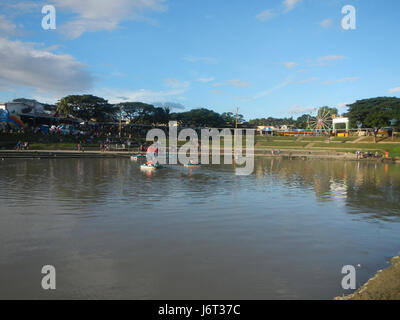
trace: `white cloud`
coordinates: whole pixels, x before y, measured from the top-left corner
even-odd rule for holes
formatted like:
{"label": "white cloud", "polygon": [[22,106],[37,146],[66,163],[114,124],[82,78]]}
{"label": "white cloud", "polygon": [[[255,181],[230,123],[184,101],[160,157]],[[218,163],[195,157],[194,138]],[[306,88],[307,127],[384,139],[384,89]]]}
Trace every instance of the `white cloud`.
{"label": "white cloud", "polygon": [[244,81],[237,79],[232,79],[234,80],[230,80],[223,82],[221,82],[213,84],[214,87],[225,86],[232,86],[236,87],[245,88],[252,86],[252,83]]}
{"label": "white cloud", "polygon": [[206,78],[198,78],[197,81],[204,83],[208,83],[213,81],[216,79],[213,77],[210,77]]}
{"label": "white cloud", "polygon": [[207,78],[198,78],[197,81],[205,83],[211,82],[215,80],[215,79],[214,77],[211,77]]}
{"label": "white cloud", "polygon": [[121,22],[125,20],[138,19],[145,10],[154,11],[162,11],[167,8],[163,4],[164,0],[84,0],[48,0],[52,3],[59,9],[78,14],[77,17],[60,28],[68,37],[74,39],[86,32],[95,32],[104,30],[111,31],[117,28]]}
{"label": "white cloud", "polygon": [[290,69],[296,67],[297,65],[297,63],[293,62],[286,62],[285,64],[286,68]]}
{"label": "white cloud", "polygon": [[34,44],[17,41],[12,41],[4,38],[0,38],[0,81],[11,86],[20,86],[47,92],[56,93],[64,93],[85,91],[91,88],[93,83],[93,79],[90,73],[86,70],[84,65],[78,62],[71,55],[61,54],[58,55],[42,49],[36,49]]}
{"label": "white cloud", "polygon": [[304,79],[299,81],[300,84],[303,84],[315,81],[319,80],[318,79],[317,77],[312,77],[310,78]]}
{"label": "white cloud", "polygon": [[284,0],[283,5],[284,3],[285,9],[286,12],[293,10],[301,1],[302,3],[302,0]]}
{"label": "white cloud", "polygon": [[309,107],[297,106],[293,106],[289,109],[289,113],[293,115],[306,114],[308,114],[314,112],[316,108],[314,107]]}
{"label": "white cloud", "polygon": [[346,109],[347,109],[347,106],[351,103],[339,103],[338,105],[337,103],[337,108],[339,109],[343,109],[341,110]]}
{"label": "white cloud", "polygon": [[173,79],[169,78],[171,79],[166,79],[164,80],[164,84],[168,87],[174,89],[186,89],[190,87],[190,82],[188,81],[181,81],[177,79]]}
{"label": "white cloud", "polygon": [[261,92],[257,94],[252,97],[253,100],[261,98],[271,94],[272,93],[278,90],[287,86],[292,83],[293,83],[293,81],[289,79],[288,79],[274,87]]}
{"label": "white cloud", "polygon": [[400,92],[400,87],[395,87],[397,88],[393,88],[389,89],[390,94],[391,93],[395,93]]}
{"label": "white cloud", "polygon": [[39,13],[42,7],[45,3],[40,3],[41,1],[34,2],[32,1],[18,1],[20,2],[13,0],[3,0],[3,3],[0,3],[7,9],[17,10],[18,12],[19,13],[23,13],[35,10],[39,10]]}
{"label": "white cloud", "polygon": [[361,79],[359,78],[361,77],[346,77],[341,79],[335,80],[331,80],[325,81],[322,83],[327,84],[339,83],[350,82],[355,82]]}
{"label": "white cloud", "polygon": [[193,63],[198,63],[213,64],[217,64],[218,62],[219,61],[215,58],[209,57],[199,57],[191,56],[187,56],[183,58],[185,61]]}
{"label": "white cloud", "polygon": [[134,90],[136,91],[125,90],[103,89],[96,94],[104,97],[110,101],[110,103],[118,103],[122,100],[121,98],[123,97],[125,101],[132,101],[137,102],[152,103],[155,101],[166,102],[179,99],[179,96],[185,92],[185,89],[176,89],[156,91],[144,89]]}
{"label": "white cloud", "polygon": [[333,20],[331,19],[326,19],[324,20],[320,23],[320,25],[321,27],[326,29],[331,27],[333,23]]}
{"label": "white cloud", "polygon": [[337,56],[333,55],[331,56],[326,56],[318,58],[318,62],[322,64],[326,62],[329,62],[342,60],[346,58],[345,56]]}
{"label": "white cloud", "polygon": [[0,36],[7,36],[5,37],[11,36],[20,35],[20,32],[15,24],[11,21],[5,16],[0,14]]}
{"label": "white cloud", "polygon": [[270,10],[265,10],[256,15],[256,18],[261,21],[266,21],[270,19],[276,15],[274,14],[273,10],[269,9]]}
{"label": "white cloud", "polygon": [[219,89],[214,89],[216,90],[211,90],[210,92],[211,94],[220,95],[225,95],[225,92],[224,91]]}

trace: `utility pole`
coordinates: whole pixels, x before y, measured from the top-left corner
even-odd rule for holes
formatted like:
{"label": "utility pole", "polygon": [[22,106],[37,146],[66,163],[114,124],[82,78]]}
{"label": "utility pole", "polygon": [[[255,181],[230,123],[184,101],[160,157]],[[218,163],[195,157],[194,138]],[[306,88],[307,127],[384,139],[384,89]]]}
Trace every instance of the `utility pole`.
{"label": "utility pole", "polygon": [[239,108],[236,108],[236,126],[235,126],[237,130],[238,126],[238,116]]}

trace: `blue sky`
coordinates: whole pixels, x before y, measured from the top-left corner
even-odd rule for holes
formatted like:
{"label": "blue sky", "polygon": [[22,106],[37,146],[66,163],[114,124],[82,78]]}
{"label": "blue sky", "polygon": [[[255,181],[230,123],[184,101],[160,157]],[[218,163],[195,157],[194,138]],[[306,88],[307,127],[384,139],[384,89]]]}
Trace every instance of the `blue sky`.
{"label": "blue sky", "polygon": [[[400,95],[400,43],[398,39],[400,2],[396,0],[263,0],[217,0],[81,0],[15,1],[3,0],[0,5],[0,102],[23,96],[46,102],[55,102],[64,95],[88,93],[105,97],[112,102],[127,101],[141,101],[151,103],[167,103],[188,110],[192,108],[205,107],[221,112],[233,112],[237,106],[245,118],[299,116],[319,106],[328,105],[345,111],[344,105],[363,98]],[[43,30],[41,7],[47,4],[55,5],[57,24],[56,30]],[[356,30],[345,30],[341,27],[342,9],[346,5],[355,6],[357,22]]]}

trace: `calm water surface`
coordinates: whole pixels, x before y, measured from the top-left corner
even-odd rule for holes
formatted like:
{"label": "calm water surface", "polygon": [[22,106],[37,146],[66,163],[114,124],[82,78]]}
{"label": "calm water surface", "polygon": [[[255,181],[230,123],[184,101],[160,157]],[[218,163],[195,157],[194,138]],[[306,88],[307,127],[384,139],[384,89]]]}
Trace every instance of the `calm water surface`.
{"label": "calm water surface", "polygon": [[[400,165],[330,161],[289,161],[258,158],[254,175],[236,177],[232,166],[210,166],[192,170],[178,166],[172,166],[151,175],[141,172],[138,164],[127,159],[7,160],[0,162],[0,298],[152,299],[330,299],[345,292],[341,288],[341,270],[344,265],[357,265],[357,286],[361,285],[379,269],[387,267],[387,260],[400,252]],[[41,267],[50,264],[57,269],[57,290],[48,293],[41,289]]]}

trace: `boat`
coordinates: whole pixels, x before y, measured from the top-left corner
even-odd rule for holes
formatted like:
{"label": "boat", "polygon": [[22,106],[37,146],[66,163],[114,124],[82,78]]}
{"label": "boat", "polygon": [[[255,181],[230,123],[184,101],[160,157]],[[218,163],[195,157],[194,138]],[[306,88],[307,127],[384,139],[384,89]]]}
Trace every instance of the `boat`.
{"label": "boat", "polygon": [[136,161],[141,160],[146,158],[146,156],[144,155],[140,155],[141,154],[137,155],[131,155],[130,159],[134,161]]}
{"label": "boat", "polygon": [[161,169],[162,167],[161,165],[157,163],[155,164],[149,164],[145,163],[147,164],[143,164],[139,167],[143,170],[154,170]]}
{"label": "boat", "polygon": [[184,164],[185,167],[190,168],[198,168],[202,166],[202,164],[200,163],[194,163],[188,162],[190,163]]}

